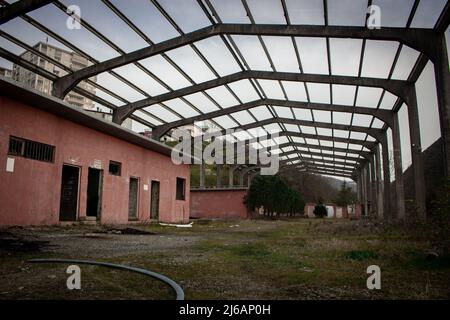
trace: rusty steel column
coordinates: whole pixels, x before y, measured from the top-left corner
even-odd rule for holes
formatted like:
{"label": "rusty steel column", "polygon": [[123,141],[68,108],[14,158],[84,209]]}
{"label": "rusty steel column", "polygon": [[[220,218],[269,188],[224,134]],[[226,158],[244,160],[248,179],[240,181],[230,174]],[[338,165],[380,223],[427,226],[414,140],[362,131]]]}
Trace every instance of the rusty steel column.
{"label": "rusty steel column", "polygon": [[383,186],[382,181],[381,164],[380,149],[380,145],[378,144],[375,149],[375,153],[376,171],[375,169],[376,175],[376,182],[377,204],[377,214],[378,218],[383,218],[384,216],[384,205]]}
{"label": "rusty steel column", "polygon": [[408,99],[408,113],[410,137],[414,183],[415,197],[415,204],[419,218],[426,219],[426,188],[425,183],[424,162],[421,144],[420,127],[416,93],[415,86],[411,85],[410,93]]}
{"label": "rusty steel column", "polygon": [[449,178],[450,174],[450,76],[448,55],[446,41],[444,32],[441,32],[439,39],[439,43],[436,43],[436,57],[434,63],[434,67],[436,83],[438,105],[439,111],[441,130],[441,134],[443,142],[444,168],[446,177]]}
{"label": "rusty steel column", "polygon": [[383,172],[383,195],[384,205],[383,209],[384,217],[387,221],[388,220],[392,219],[393,215],[391,205],[391,190],[390,192],[391,186],[390,168],[389,155],[389,150],[388,146],[387,133],[385,133],[382,138],[382,150]]}
{"label": "rusty steel column", "polygon": [[395,213],[393,214],[393,218],[399,220],[404,220],[406,215],[405,211],[404,190],[403,175],[402,164],[401,143],[398,113],[394,114],[394,124],[392,128],[393,145],[394,153],[395,182]]}

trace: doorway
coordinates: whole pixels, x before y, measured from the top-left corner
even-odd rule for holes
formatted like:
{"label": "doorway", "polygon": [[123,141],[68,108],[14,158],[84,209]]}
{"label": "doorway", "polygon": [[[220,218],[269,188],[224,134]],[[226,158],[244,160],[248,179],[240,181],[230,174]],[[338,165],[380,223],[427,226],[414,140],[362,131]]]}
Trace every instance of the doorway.
{"label": "doorway", "polygon": [[152,181],[151,184],[151,219],[154,220],[158,220],[159,218],[159,207],[160,187],[160,182],[158,181]]}
{"label": "doorway", "polygon": [[130,177],[129,188],[129,220],[135,220],[137,219],[138,209],[138,182],[138,178]]}
{"label": "doorway", "polygon": [[93,168],[89,168],[88,171],[87,201],[86,214],[87,217],[95,217],[98,219],[100,218],[101,208],[102,183],[102,170],[97,169]]}
{"label": "doorway", "polygon": [[67,165],[63,165],[62,172],[61,194],[60,203],[60,210],[59,221],[76,221],[77,216],[78,202],[79,176],[79,168],[77,167]]}

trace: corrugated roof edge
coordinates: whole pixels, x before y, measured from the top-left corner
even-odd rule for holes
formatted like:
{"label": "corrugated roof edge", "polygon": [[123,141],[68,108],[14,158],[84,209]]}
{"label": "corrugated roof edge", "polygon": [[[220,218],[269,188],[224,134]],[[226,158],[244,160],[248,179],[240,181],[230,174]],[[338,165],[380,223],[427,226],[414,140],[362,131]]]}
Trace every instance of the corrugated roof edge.
{"label": "corrugated roof edge", "polygon": [[171,148],[160,142],[151,139],[124,128],[117,124],[94,117],[87,112],[79,109],[62,100],[30,88],[28,88],[23,84],[7,78],[0,76],[0,95],[12,98],[30,105],[36,108],[50,113],[68,120],[109,135],[139,146],[167,156],[171,155],[172,148]]}

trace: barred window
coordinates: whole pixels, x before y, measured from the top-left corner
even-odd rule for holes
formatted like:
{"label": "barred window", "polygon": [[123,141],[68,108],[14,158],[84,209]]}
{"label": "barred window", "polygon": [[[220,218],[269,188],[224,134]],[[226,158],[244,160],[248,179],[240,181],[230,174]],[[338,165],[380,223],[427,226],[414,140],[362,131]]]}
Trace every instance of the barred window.
{"label": "barred window", "polygon": [[10,136],[8,155],[19,156],[30,159],[47,162],[54,162],[54,156],[55,148],[54,146],[29,140]]}

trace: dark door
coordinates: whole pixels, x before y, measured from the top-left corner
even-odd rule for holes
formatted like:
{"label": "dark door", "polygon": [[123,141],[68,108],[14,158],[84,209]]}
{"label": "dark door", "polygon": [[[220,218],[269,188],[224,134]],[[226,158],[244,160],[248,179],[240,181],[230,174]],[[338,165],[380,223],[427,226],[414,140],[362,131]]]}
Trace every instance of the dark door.
{"label": "dark door", "polygon": [[101,200],[102,178],[102,171],[94,168],[89,168],[88,175],[87,198],[86,215],[90,217],[95,217],[99,218],[100,214],[101,206]]}
{"label": "dark door", "polygon": [[152,181],[151,184],[151,219],[158,220],[159,216],[159,202],[160,186],[160,182],[156,181]]}
{"label": "dark door", "polygon": [[78,197],[79,175],[79,168],[71,166],[63,165],[62,174],[61,194],[60,205],[60,221],[75,221],[77,217]]}
{"label": "dark door", "polygon": [[138,192],[138,179],[136,178],[130,177],[129,188],[129,220],[133,220],[137,219],[137,212]]}

